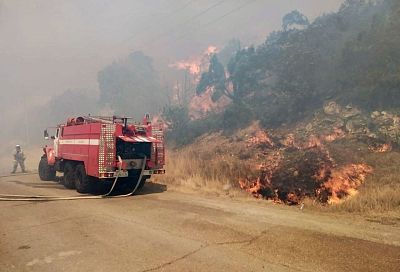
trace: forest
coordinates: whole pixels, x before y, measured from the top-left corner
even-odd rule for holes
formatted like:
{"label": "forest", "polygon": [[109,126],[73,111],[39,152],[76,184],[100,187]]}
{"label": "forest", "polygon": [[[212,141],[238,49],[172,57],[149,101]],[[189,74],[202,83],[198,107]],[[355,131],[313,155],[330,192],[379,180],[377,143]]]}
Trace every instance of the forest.
{"label": "forest", "polygon": [[[400,3],[395,0],[376,1],[346,0],[337,12],[323,15],[311,22],[303,14],[295,10],[282,18],[282,29],[269,34],[262,45],[239,48],[226,62],[226,53],[222,62],[218,53],[211,57],[208,71],[203,72],[196,88],[197,95],[211,89],[214,102],[226,96],[231,102],[224,111],[201,120],[189,120],[187,104],[171,105],[165,108],[164,116],[175,128],[170,134],[172,138],[179,138],[180,144],[188,143],[201,134],[222,129],[228,133],[235,129],[246,127],[253,120],[259,120],[264,127],[277,127],[283,124],[290,124],[311,115],[328,100],[334,100],[338,102],[356,106],[368,111],[379,110],[398,110],[400,98]],[[177,135],[187,135],[183,139]]]}

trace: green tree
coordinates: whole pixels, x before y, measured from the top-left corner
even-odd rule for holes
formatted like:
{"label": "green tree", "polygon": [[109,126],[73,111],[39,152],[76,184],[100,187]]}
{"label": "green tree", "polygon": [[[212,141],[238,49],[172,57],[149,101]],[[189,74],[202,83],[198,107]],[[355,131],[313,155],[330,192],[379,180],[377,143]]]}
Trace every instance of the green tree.
{"label": "green tree", "polygon": [[203,73],[197,86],[196,91],[198,95],[205,92],[209,88],[213,88],[213,100],[215,101],[224,95],[231,99],[235,103],[244,103],[243,98],[250,93],[255,91],[260,78],[260,71],[258,68],[258,63],[256,52],[254,47],[252,47],[237,51],[230,60],[227,66],[227,73],[224,66],[219,61],[217,55],[212,55],[208,71]]}
{"label": "green tree", "polygon": [[309,25],[309,21],[308,18],[297,10],[295,10],[285,15],[282,20],[282,26],[285,31],[287,31],[289,27],[297,25],[302,26],[307,26]]}
{"label": "green tree", "polygon": [[164,108],[163,113],[163,119],[167,122],[167,126],[168,124],[170,130],[177,130],[181,131],[185,129],[190,120],[187,107],[183,106],[177,106],[169,106]]}
{"label": "green tree", "polygon": [[241,50],[241,44],[240,40],[236,39],[232,39],[222,48],[220,52],[217,53],[218,58],[219,60],[224,66],[225,67],[227,66],[230,60],[237,52]]}
{"label": "green tree", "polygon": [[209,68],[207,72],[202,73],[200,80],[196,88],[196,94],[199,95],[203,93],[208,89],[213,88],[213,95],[212,97],[214,101],[218,100],[223,94],[235,101],[235,96],[229,89],[229,79],[226,75],[224,66],[220,63],[216,54],[213,54],[210,60]]}
{"label": "green tree", "polygon": [[[368,1],[357,0],[346,0],[337,12],[322,15],[311,23],[301,14],[295,11],[283,17],[283,30],[271,33],[263,44],[239,50],[230,59],[226,67],[213,56],[208,72],[203,74],[197,88],[198,95],[211,87],[215,98],[226,95],[232,98],[234,103],[221,114],[221,120],[218,124],[224,127],[238,127],[247,125],[250,118],[257,118],[266,126],[275,126],[296,121],[306,116],[310,116],[328,100],[335,100],[343,103],[356,105],[366,110],[381,109],[400,109],[400,27],[400,2],[396,0]],[[302,28],[292,29],[292,27],[300,24]]]}

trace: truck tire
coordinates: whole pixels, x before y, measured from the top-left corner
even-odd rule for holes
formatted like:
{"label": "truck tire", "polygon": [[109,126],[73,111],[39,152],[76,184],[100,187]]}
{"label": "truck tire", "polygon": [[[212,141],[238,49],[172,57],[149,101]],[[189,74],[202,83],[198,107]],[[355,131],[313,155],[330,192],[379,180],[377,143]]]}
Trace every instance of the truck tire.
{"label": "truck tire", "polygon": [[87,193],[91,192],[92,188],[92,182],[91,177],[86,174],[85,166],[82,164],[78,164],[76,168],[76,174],[75,185],[77,192],[82,193]]}
{"label": "truck tire", "polygon": [[38,170],[39,176],[42,181],[48,181],[55,180],[56,174],[55,167],[51,165],[48,164],[48,160],[46,155],[42,156],[39,163]]}
{"label": "truck tire", "polygon": [[65,187],[69,189],[74,189],[75,187],[75,180],[76,178],[74,166],[72,163],[68,162],[66,162],[64,168],[64,175],[63,180],[62,182]]}

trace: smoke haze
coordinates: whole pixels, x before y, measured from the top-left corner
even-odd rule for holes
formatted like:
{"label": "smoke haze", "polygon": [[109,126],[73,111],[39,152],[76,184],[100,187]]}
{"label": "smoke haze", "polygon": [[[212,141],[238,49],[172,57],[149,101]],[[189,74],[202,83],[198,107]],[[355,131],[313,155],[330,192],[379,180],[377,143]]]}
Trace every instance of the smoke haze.
{"label": "smoke haze", "polygon": [[98,100],[99,90],[97,79],[98,72],[108,65],[125,57],[135,51],[142,51],[154,59],[154,68],[158,69],[160,64],[164,65],[202,52],[210,45],[221,47],[233,38],[240,39],[244,45],[255,44],[264,41],[268,33],[281,27],[281,17],[292,10],[297,9],[312,19],[322,14],[337,10],[342,0],[282,0],[278,1],[266,0],[237,0],[229,1],[207,0],[198,1],[184,0],[157,0],[151,1],[139,0],[135,1],[127,0],[2,0],[0,4],[0,89],[0,105],[2,109],[0,124],[3,128],[14,125],[15,120],[23,120],[23,124],[17,124],[21,129],[3,129],[0,135],[1,139],[13,139],[13,142],[29,143],[30,131],[39,127],[32,123],[41,123],[43,120],[32,120],[31,109],[46,103],[67,90],[76,90]]}

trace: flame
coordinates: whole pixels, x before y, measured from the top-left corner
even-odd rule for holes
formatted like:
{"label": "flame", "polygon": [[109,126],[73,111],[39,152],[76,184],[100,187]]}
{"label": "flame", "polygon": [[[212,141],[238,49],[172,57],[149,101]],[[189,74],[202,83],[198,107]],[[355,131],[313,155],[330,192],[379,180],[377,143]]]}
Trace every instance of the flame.
{"label": "flame", "polygon": [[200,56],[193,56],[185,60],[178,61],[174,63],[167,65],[171,68],[174,68],[178,70],[186,70],[191,74],[198,77],[204,69],[208,67],[210,57],[211,55],[216,53],[217,51],[217,47],[213,46],[209,46]]}
{"label": "flame", "polygon": [[[230,100],[223,96],[219,100],[214,102],[211,98],[214,90],[210,88],[202,94],[197,96],[192,96],[189,104],[189,114],[192,120],[200,119],[205,117],[211,112],[221,112],[230,102]],[[191,76],[191,81],[197,83],[200,79],[202,72],[207,70],[210,63],[210,59],[212,55],[218,52],[217,47],[210,45],[201,54],[187,58],[187,59],[177,61],[168,65],[170,68],[174,68],[178,70],[186,70]],[[177,82],[173,89],[173,100],[179,102],[180,97],[179,91],[183,88]]]}
{"label": "flame", "polygon": [[359,186],[363,184],[366,178],[367,174],[369,174],[373,171],[371,167],[365,164],[351,164],[346,166],[339,169],[334,169],[332,172],[331,178],[323,185],[325,189],[329,191],[331,195],[328,201],[329,204],[334,204],[339,203],[349,196],[353,196],[357,194]]}
{"label": "flame", "polygon": [[392,146],[389,144],[383,144],[382,146],[377,149],[377,152],[383,153],[386,152],[390,152],[392,150]]}
{"label": "flame", "polygon": [[334,128],[332,133],[328,135],[324,136],[324,140],[327,142],[332,142],[338,139],[344,138],[346,135],[344,131],[342,129],[338,128]]}
{"label": "flame", "polygon": [[380,153],[390,152],[392,149],[392,145],[390,144],[384,143],[386,144],[384,144],[377,146],[373,146],[369,147],[369,149],[375,152]]}
{"label": "flame", "polygon": [[250,145],[266,145],[270,147],[274,147],[275,146],[273,142],[266,131],[257,131],[254,136],[250,137],[247,141]]}
{"label": "flame", "polygon": [[286,147],[294,147],[299,149],[301,147],[296,143],[294,134],[291,133],[286,136],[286,137],[282,142],[282,144]]}
{"label": "flame", "polygon": [[295,204],[295,205],[299,203],[300,203],[300,199],[298,195],[292,192],[291,192],[287,194],[286,198],[286,202],[289,204]]}
{"label": "flame", "polygon": [[[328,203],[329,204],[337,204],[343,201],[349,197],[355,196],[358,192],[358,188],[363,184],[368,174],[373,172],[373,168],[365,164],[351,164],[340,168],[331,170],[328,168],[323,167],[320,171],[318,179],[325,179],[328,175],[330,178],[319,187],[315,187],[315,195],[319,201]],[[247,179],[239,179],[239,187],[257,198],[265,198],[274,200],[274,202],[284,202],[288,204],[299,204],[305,196],[300,189],[293,192],[289,192],[282,198],[279,194],[279,188],[274,188],[271,178],[273,171],[271,168],[271,171],[265,175],[259,176],[254,182]]]}
{"label": "flame", "polygon": [[251,181],[248,179],[239,179],[239,184],[240,188],[248,192],[257,198],[271,198],[278,203],[280,201],[277,195],[277,190],[273,190],[272,187],[271,180],[274,173],[279,166],[284,157],[281,151],[277,151],[269,155],[268,155],[264,162],[258,166],[261,173],[259,177],[255,181]]}
{"label": "flame", "polygon": [[204,54],[209,55],[217,53],[217,47],[215,46],[210,46],[205,50]]}
{"label": "flame", "polygon": [[240,188],[246,191],[251,194],[255,197],[257,198],[261,198],[262,196],[260,192],[265,187],[261,182],[259,177],[255,182],[250,182],[249,180],[245,179],[240,179],[239,182]]}
{"label": "flame", "polygon": [[310,137],[306,146],[306,148],[315,148],[320,147],[322,146],[322,142],[321,142],[320,138],[314,135],[310,136]]}
{"label": "flame", "polygon": [[304,149],[320,147],[322,146],[322,143],[321,138],[315,135],[311,135],[306,143],[300,144],[297,142],[293,133],[291,133],[286,136],[286,137],[281,143],[286,147],[293,147],[297,149]]}
{"label": "flame", "polygon": [[298,144],[293,133],[288,134],[285,139],[281,142],[285,147],[294,147],[298,149],[312,148],[323,147],[323,143],[328,142],[332,142],[338,139],[345,138],[346,134],[342,129],[338,128],[334,128],[332,133],[327,135],[321,135],[319,136],[315,135],[311,135],[308,140],[309,141],[304,144]]}
{"label": "flame", "polygon": [[[279,148],[273,143],[268,134],[264,131],[257,131],[254,136],[249,138],[247,142],[252,145],[267,144],[270,149],[269,154],[264,157],[264,162],[258,165],[260,173],[257,179],[253,180],[243,179],[239,181],[240,188],[252,194],[254,197],[271,199],[278,203],[295,204],[299,204],[306,196],[314,197],[319,201],[323,203],[333,204],[338,203],[347,198],[356,195],[359,187],[363,184],[368,174],[372,172],[372,168],[365,164],[352,164],[338,168],[329,153],[329,150],[325,147],[324,142],[329,142],[345,136],[345,133],[340,129],[334,129],[333,133],[328,135],[311,135],[308,140],[301,144],[296,143],[295,134],[288,134],[285,139],[281,142],[284,147]],[[299,181],[299,187],[287,187],[278,180],[273,180],[281,175],[276,171],[283,171],[284,176],[290,175],[290,169],[282,168],[282,164],[284,161],[283,150],[289,152],[311,152],[310,159],[317,154],[316,165],[310,165],[305,169],[293,169],[293,179]],[[303,171],[307,172],[314,171],[315,175],[308,177],[309,181],[303,184],[304,175],[302,176]],[[389,146],[383,144],[379,150],[390,150]],[[297,151],[293,151],[292,147],[296,147]]]}
{"label": "flame", "polygon": [[194,58],[196,59],[192,59],[183,61],[179,61],[169,65],[169,67],[174,68],[178,70],[185,70],[189,71],[190,74],[195,75],[199,75],[201,71],[201,68],[200,63],[201,65],[200,59]]}
{"label": "flame", "polygon": [[189,104],[189,114],[192,120],[200,119],[205,117],[211,112],[218,113],[223,111],[230,102],[228,98],[222,97],[217,101],[212,101],[213,88],[209,88],[203,94],[196,96],[192,98]]}

